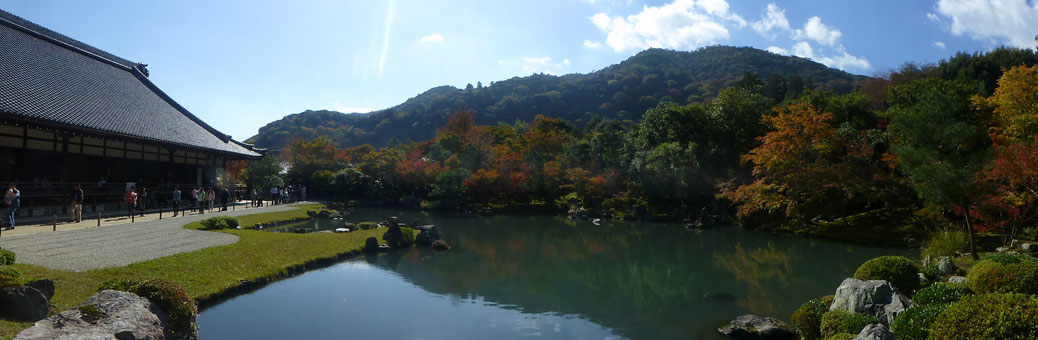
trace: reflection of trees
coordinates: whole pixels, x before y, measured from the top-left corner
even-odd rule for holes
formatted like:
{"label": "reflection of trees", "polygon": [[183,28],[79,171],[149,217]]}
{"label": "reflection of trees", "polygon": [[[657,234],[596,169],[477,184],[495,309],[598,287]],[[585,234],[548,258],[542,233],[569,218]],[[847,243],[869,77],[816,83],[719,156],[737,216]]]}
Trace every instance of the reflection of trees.
{"label": "reflection of trees", "polygon": [[737,302],[752,313],[763,315],[776,315],[776,308],[779,304],[774,301],[776,286],[784,290],[791,287],[788,276],[792,269],[792,258],[790,254],[796,252],[792,248],[781,251],[775,248],[774,244],[769,242],[766,248],[760,248],[748,251],[743,248],[741,242],[737,242],[733,252],[729,254],[723,254],[717,251],[714,252],[714,257],[719,265],[733,275],[736,280],[744,282],[748,285],[748,294]]}

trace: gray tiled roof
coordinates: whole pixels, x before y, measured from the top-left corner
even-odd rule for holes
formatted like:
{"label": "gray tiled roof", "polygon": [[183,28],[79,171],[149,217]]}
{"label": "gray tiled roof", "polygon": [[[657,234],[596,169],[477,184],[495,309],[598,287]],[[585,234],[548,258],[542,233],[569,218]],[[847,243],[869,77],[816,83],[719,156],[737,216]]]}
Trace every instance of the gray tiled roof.
{"label": "gray tiled roof", "polygon": [[74,126],[78,128],[178,145],[246,156],[260,156],[256,152],[214,129],[193,115],[170,98],[153,84],[133,63],[59,34],[0,10],[0,113],[40,122]]}

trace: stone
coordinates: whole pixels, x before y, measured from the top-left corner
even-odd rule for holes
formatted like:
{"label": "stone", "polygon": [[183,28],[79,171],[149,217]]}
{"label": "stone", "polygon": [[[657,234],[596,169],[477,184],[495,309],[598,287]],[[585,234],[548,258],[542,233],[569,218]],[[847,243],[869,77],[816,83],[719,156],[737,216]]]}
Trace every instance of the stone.
{"label": "stone", "polygon": [[400,249],[405,248],[411,246],[413,240],[408,238],[404,236],[403,232],[399,226],[395,223],[391,223],[389,226],[387,231],[383,234],[382,239],[385,240],[388,245],[389,246],[394,249]]}
{"label": "stone", "polygon": [[962,276],[953,276],[948,279],[949,284],[950,283],[958,283],[965,284],[966,282],[966,278]]}
{"label": "stone", "polygon": [[1013,249],[1011,247],[1001,246],[1003,247],[997,247],[995,251],[1001,253],[1006,252]]}
{"label": "stone", "polygon": [[1031,252],[1035,252],[1038,251],[1038,243],[1025,243],[1021,245],[1021,249],[1025,251]]}
{"label": "stone", "polygon": [[89,298],[78,306],[37,322],[34,326],[19,333],[14,340],[34,340],[111,339],[125,339],[148,340],[171,339],[169,319],[161,307],[142,297],[129,293],[110,290],[105,290]]}
{"label": "stone", "polygon": [[449,250],[452,248],[448,243],[442,240],[436,240],[431,245],[432,249],[444,251]]}
{"label": "stone", "polygon": [[955,269],[950,256],[941,256],[937,261],[937,268],[940,275],[948,275],[954,273]]}
{"label": "stone", "polygon": [[378,240],[374,237],[370,237],[366,239],[363,251],[369,253],[374,253],[379,251],[379,247]]}
{"label": "stone", "polygon": [[780,320],[770,317],[762,317],[754,315],[741,315],[727,325],[717,329],[721,333],[735,339],[772,340],[770,339],[783,340],[787,339],[791,340],[796,338],[796,334],[791,326]]}
{"label": "stone", "polygon": [[872,324],[863,328],[862,331],[852,340],[896,340],[894,335],[887,327],[882,324]]}
{"label": "stone", "polygon": [[331,216],[331,212],[327,210],[322,210],[317,213],[317,217],[320,218],[328,218]]}
{"label": "stone", "polygon": [[856,313],[866,314],[876,316],[883,324],[888,324],[907,309],[917,305],[908,298],[899,292],[895,287],[885,280],[873,280],[863,281],[852,278],[848,278],[843,281],[836,291],[834,300],[830,306],[830,310],[836,310],[841,309]]}
{"label": "stone", "polygon": [[36,321],[44,318],[50,313],[50,305],[49,300],[45,294],[36,288],[29,286],[23,286],[19,287],[8,287],[0,288],[0,319],[5,319],[19,321]]}
{"label": "stone", "polygon": [[43,293],[45,297],[49,300],[53,298],[55,291],[55,284],[52,280],[46,279],[41,279],[39,280],[31,281],[26,283],[25,286],[32,287]]}
{"label": "stone", "polygon": [[420,230],[414,241],[416,244],[423,245],[430,245],[437,240],[440,240],[440,236],[436,228],[432,225],[424,225],[422,226],[415,226],[414,229]]}
{"label": "stone", "polygon": [[305,213],[311,218],[313,218],[317,217],[317,212],[310,210],[309,210]]}

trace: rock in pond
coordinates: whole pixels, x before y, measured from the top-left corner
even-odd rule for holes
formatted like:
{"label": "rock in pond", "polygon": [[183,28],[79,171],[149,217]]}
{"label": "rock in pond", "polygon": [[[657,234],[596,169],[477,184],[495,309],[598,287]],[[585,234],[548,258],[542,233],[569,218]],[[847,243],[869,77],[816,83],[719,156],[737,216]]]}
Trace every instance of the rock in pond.
{"label": "rock in pond", "polygon": [[378,240],[374,237],[370,237],[366,239],[365,244],[363,251],[369,253],[374,253],[378,251],[379,251],[379,245]]}
{"label": "rock in pond", "polygon": [[387,230],[382,237],[391,248],[395,249],[399,249],[411,246],[413,241],[413,240],[409,238],[404,236],[403,232],[399,226],[395,224],[390,224]]}
{"label": "rock in pond", "polygon": [[791,326],[780,320],[770,317],[762,317],[754,315],[743,315],[738,317],[727,325],[718,329],[719,332],[734,339],[761,340],[782,340],[787,339],[791,340],[797,337]]}
{"label": "rock in pond", "polygon": [[444,251],[449,250],[452,248],[448,243],[442,240],[437,240],[432,243],[432,249]]}
{"label": "rock in pond", "polygon": [[422,225],[420,226],[416,226],[413,228],[421,231],[418,234],[415,239],[415,243],[421,245],[430,245],[434,242],[440,239],[437,229],[432,225]]}
{"label": "rock in pond", "polygon": [[65,311],[38,322],[34,326],[19,333],[14,340],[44,340],[59,339],[63,340],[82,339],[127,339],[148,340],[171,339],[169,320],[162,308],[145,298],[129,293],[110,290],[105,290],[89,298],[77,307]]}
{"label": "rock in pond", "polygon": [[895,340],[895,336],[887,327],[882,324],[871,324],[862,329],[862,331],[852,340]]}
{"label": "rock in pond", "polygon": [[55,289],[55,284],[52,280],[46,279],[41,279],[39,280],[31,281],[26,283],[25,286],[32,287],[43,293],[45,297],[49,300],[54,297]]}
{"label": "rock in pond", "polygon": [[10,287],[0,288],[0,318],[5,319],[19,321],[36,321],[44,318],[50,313],[50,305],[49,300],[45,294],[36,288],[29,286],[23,286],[19,287]]}
{"label": "rock in pond", "polygon": [[836,291],[834,300],[830,306],[830,310],[844,309],[853,313],[858,313],[876,316],[883,324],[888,324],[907,309],[917,305],[908,298],[902,294],[891,284],[884,280],[873,280],[863,281],[852,278],[848,278],[843,281]]}

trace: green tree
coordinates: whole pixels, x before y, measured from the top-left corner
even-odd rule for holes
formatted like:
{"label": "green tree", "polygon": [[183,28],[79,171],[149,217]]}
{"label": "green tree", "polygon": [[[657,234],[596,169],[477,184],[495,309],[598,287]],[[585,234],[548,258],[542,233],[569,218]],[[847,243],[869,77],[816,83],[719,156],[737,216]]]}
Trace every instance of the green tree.
{"label": "green tree", "polygon": [[280,174],[283,169],[278,158],[272,155],[267,155],[259,160],[253,161],[245,168],[244,177],[246,184],[249,188],[256,189],[258,193],[268,192],[271,187],[284,185],[284,183],[280,176]]}

